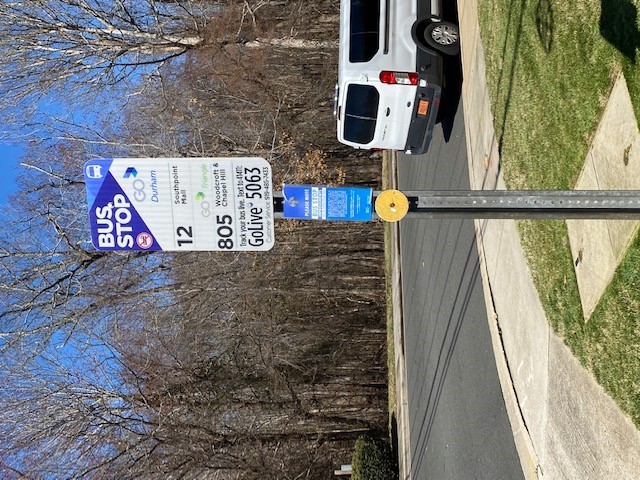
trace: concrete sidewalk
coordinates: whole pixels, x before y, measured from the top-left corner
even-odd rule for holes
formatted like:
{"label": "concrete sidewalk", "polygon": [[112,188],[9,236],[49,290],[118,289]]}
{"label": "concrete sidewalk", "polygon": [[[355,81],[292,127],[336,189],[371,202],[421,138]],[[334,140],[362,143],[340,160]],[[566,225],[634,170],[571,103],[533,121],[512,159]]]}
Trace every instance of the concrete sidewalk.
{"label": "concrete sidewalk", "polygon": [[[605,190],[640,190],[640,133],[624,76],[620,74],[616,80],[598,128],[595,134],[580,176],[575,189],[588,190],[592,189]],[[639,221],[602,220],[580,221],[567,221],[570,242],[585,321],[589,319],[625,254],[638,229]]]}
{"label": "concrete sidewalk", "polygon": [[[527,479],[640,479],[640,433],[595,381],[591,374],[582,368],[562,341],[551,331],[523,255],[514,221],[476,221],[477,234],[489,320],[495,354],[503,392],[523,470]],[[463,87],[463,102],[466,122],[467,146],[472,189],[505,189],[499,168],[499,158],[486,86],[484,56],[479,31],[476,0],[458,0],[461,31],[464,80]]]}

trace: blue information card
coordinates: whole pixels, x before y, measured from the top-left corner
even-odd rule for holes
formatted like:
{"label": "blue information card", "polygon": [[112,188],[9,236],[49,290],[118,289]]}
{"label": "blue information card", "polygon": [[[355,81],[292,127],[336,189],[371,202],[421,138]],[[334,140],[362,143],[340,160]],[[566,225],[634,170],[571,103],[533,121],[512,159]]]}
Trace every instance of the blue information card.
{"label": "blue information card", "polygon": [[293,219],[344,221],[372,221],[372,204],[373,190],[368,188],[285,185],[283,189],[284,202],[283,217]]}

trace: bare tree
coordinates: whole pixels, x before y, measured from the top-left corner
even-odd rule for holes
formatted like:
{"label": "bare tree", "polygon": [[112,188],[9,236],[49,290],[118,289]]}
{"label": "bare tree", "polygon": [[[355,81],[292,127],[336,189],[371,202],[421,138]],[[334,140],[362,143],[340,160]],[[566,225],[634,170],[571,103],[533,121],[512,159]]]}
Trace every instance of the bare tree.
{"label": "bare tree", "polygon": [[[333,467],[348,458],[356,435],[385,428],[385,343],[381,229],[375,224],[277,222],[277,246],[265,253],[103,254],[89,244],[80,164],[92,156],[180,156],[260,154],[272,161],[277,182],[375,184],[380,167],[376,160],[352,155],[336,142],[331,107],[334,68],[326,60],[335,60],[335,51],[307,50],[302,57],[300,47],[264,41],[318,35],[319,40],[333,40],[329,25],[336,26],[337,1],[263,0],[239,2],[213,14],[225,21],[194,32],[205,39],[178,61],[167,62],[131,95],[117,122],[74,123],[60,117],[47,142],[30,147],[21,192],[12,202],[18,210],[0,229],[0,474],[10,478],[190,478],[228,480],[330,478]],[[102,1],[36,1],[37,6],[68,4],[79,9]],[[191,2],[134,2],[173,9]],[[108,3],[114,8],[135,3],[123,0]]]}
{"label": "bare tree", "polygon": [[276,45],[283,48],[308,50],[312,49],[335,48],[336,42],[299,37],[292,29],[284,35],[272,36],[260,35],[262,29],[257,27],[256,12],[272,2],[260,2],[256,4],[209,0],[5,0],[0,3],[0,105],[14,105],[25,100],[30,103],[55,89],[59,93],[72,90],[77,100],[88,91],[96,91],[120,84],[134,73],[149,71],[149,67],[156,67],[197,47],[208,44],[225,45],[230,43],[256,48]]}
{"label": "bare tree", "polygon": [[169,297],[164,294],[172,287],[162,283],[164,267],[159,257],[127,255],[107,255],[94,249],[90,244],[87,223],[84,184],[79,166],[87,154],[82,145],[59,144],[55,145],[33,145],[29,151],[29,160],[21,178],[20,191],[12,200],[13,211],[7,213],[11,221],[3,223],[0,232],[0,351],[27,344],[47,347],[54,334],[66,339],[84,325],[97,325],[114,315],[122,315],[127,310],[123,305],[134,303],[143,298],[161,297],[165,303]]}
{"label": "bare tree", "polygon": [[216,3],[203,0],[174,1],[138,0],[5,0],[0,3],[0,97],[5,104],[14,104],[20,100],[37,98],[53,89],[59,90],[72,84],[75,92],[102,88],[119,83],[139,68],[162,63],[181,54],[203,42],[203,32],[210,18],[220,9]]}
{"label": "bare tree", "polygon": [[[297,478],[301,475],[325,479],[330,473],[330,459],[335,450],[347,449],[359,434],[371,431],[385,401],[377,398],[377,384],[367,386],[366,368],[345,368],[345,361],[335,362],[336,354],[325,348],[321,355],[316,344],[317,328],[303,329],[282,319],[233,315],[215,315],[206,320],[183,317],[179,309],[149,306],[144,313],[133,314],[107,328],[81,328],[69,343],[56,342],[40,352],[23,348],[21,357],[6,358],[0,369],[0,443],[7,467],[33,478],[205,478],[230,479]],[[372,336],[367,342],[376,350],[378,341]],[[358,341],[360,353],[366,335]]]}

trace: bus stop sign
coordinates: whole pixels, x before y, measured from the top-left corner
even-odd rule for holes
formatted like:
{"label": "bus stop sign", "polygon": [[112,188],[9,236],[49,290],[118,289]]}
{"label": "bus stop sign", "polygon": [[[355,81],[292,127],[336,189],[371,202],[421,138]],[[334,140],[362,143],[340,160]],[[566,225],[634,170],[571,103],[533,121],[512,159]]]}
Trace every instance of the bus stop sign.
{"label": "bus stop sign", "polygon": [[262,158],[249,157],[245,158],[122,158],[89,160],[84,167],[92,240],[98,250],[232,251],[262,251],[272,249],[274,242],[273,197],[271,165]]}

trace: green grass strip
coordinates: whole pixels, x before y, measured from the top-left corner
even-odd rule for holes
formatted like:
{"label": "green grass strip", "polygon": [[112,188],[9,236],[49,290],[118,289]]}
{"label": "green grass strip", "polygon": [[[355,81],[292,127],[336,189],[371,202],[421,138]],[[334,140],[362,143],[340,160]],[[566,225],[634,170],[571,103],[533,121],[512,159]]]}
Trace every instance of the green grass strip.
{"label": "green grass strip", "polygon": [[[625,76],[637,118],[640,114],[640,35],[638,31],[638,12],[640,0],[479,0],[479,14],[496,135],[500,146],[501,166],[509,189],[572,189],[576,182],[614,81],[621,71]],[[529,266],[551,325],[622,409],[640,426],[640,239],[636,237],[597,308],[588,322],[583,319],[565,223],[561,221],[522,222],[518,225]]]}

